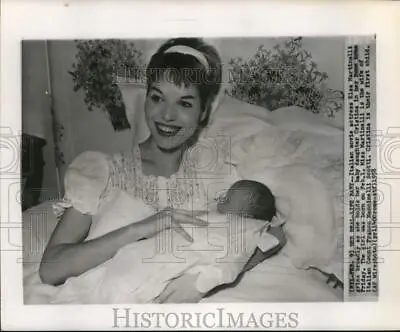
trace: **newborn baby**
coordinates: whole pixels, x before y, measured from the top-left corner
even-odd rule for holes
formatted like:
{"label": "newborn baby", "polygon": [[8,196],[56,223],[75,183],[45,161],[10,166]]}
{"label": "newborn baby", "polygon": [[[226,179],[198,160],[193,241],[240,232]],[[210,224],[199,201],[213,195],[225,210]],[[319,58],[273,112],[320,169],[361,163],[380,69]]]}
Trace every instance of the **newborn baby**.
{"label": "newborn baby", "polygon": [[[184,227],[192,237],[194,242],[189,242],[179,234],[171,231],[165,231],[152,238],[132,243],[120,249],[112,259],[77,277],[69,278],[52,301],[54,303],[152,303],[162,292],[171,280],[185,274],[197,274],[196,288],[199,292],[206,293],[218,285],[233,282],[243,269],[257,247],[265,251],[278,245],[278,239],[264,231],[275,214],[275,204],[273,195],[267,187],[260,183],[253,181],[242,180],[233,184],[222,198],[218,200],[217,211],[211,211],[200,217],[208,222],[208,227]],[[104,208],[101,216],[89,234],[88,240],[110,231],[103,226],[112,224],[115,229],[132,221],[132,213],[136,214],[135,219],[140,220],[155,212],[140,200],[135,200],[123,191],[118,191]]]}
{"label": "newborn baby", "polygon": [[271,221],[276,214],[275,199],[268,187],[261,183],[256,181],[244,180],[239,180],[232,185],[224,196],[223,196],[218,200],[217,209],[221,214],[237,214],[260,220]]}

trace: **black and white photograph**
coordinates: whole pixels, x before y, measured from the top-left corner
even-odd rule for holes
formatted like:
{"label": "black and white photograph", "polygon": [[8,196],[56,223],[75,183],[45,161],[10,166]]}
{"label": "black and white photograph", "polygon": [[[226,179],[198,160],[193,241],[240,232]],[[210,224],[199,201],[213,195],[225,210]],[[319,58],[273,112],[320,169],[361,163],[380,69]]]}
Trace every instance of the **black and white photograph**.
{"label": "black and white photograph", "polygon": [[345,37],[297,37],[268,38],[220,38],[180,37],[165,39],[28,40],[22,42],[23,134],[25,138],[22,203],[24,219],[24,304],[186,303],[209,302],[327,302],[344,301],[343,209],[344,70]]}

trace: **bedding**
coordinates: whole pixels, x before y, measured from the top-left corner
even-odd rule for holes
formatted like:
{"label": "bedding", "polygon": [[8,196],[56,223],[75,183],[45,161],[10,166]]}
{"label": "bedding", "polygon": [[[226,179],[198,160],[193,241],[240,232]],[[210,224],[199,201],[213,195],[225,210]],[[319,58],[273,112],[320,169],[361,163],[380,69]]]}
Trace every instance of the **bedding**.
{"label": "bedding", "polygon": [[[266,222],[248,218],[242,228],[240,219],[219,214],[215,211],[199,217],[209,222],[209,226],[205,228],[184,226],[193,237],[195,242],[190,243],[180,235],[171,231],[165,231],[157,237],[132,243],[120,249],[112,259],[76,277],[71,277],[62,285],[55,287],[54,292],[48,296],[47,302],[54,304],[147,303],[152,303],[168,284],[173,279],[186,274],[198,274],[196,288],[204,294],[216,286],[234,281],[259,243],[262,243],[265,251],[274,248],[278,243],[278,239],[266,232],[261,232]],[[117,228],[125,226],[154,214],[154,210],[139,199],[135,199],[123,190],[115,189],[109,193],[106,204],[101,207],[99,214],[95,216],[87,239],[93,239],[109,232]],[[173,256],[163,257],[158,261],[156,256],[158,243],[169,238],[174,249]],[[228,253],[229,243],[244,240],[245,247],[237,253]],[[230,235],[228,243],[226,243],[228,230]]]}
{"label": "bedding", "polygon": [[[298,107],[289,107],[270,112],[264,112],[261,116],[257,106],[246,107],[246,113],[239,110],[245,103],[234,100],[228,100],[229,106],[215,113],[210,132],[214,130],[231,137],[231,162],[236,164],[238,175],[242,178],[259,181],[268,186],[276,197],[278,210],[283,216],[286,222],[284,227],[289,240],[282,253],[288,256],[295,267],[305,269],[315,267],[342,280],[343,276],[343,204],[341,199],[343,191],[343,130],[336,126],[330,126],[328,120],[310,114]],[[237,120],[228,117],[228,112],[232,112],[232,116]]]}
{"label": "bedding", "polygon": [[[315,116],[311,121],[308,113],[294,106],[269,113],[263,108],[252,105],[224,96],[211,116],[209,127],[201,134],[203,139],[220,135],[229,138],[231,147],[229,157],[226,162],[235,165],[241,177],[262,182],[268,186],[277,198],[278,210],[286,220],[285,229],[289,242],[279,254],[265,261],[246,273],[234,287],[232,285],[202,300],[202,302],[226,302],[243,301],[247,302],[298,301],[342,301],[342,292],[327,285],[324,276],[309,268],[316,267],[323,271],[334,274],[342,280],[343,272],[343,204],[340,198],[343,192],[343,129]],[[25,303],[45,303],[54,291],[53,287],[41,284],[37,272],[42,250],[33,253],[25,252],[24,275],[24,289]],[[48,205],[44,205],[24,212],[24,222],[30,223],[30,231],[25,232],[24,244],[37,240],[44,246],[57,221],[48,209]],[[39,210],[40,217],[33,222],[29,215]],[[138,137],[145,137],[146,130],[143,129]],[[37,228],[44,229],[41,235],[37,232]],[[131,122],[138,118],[130,114]]]}
{"label": "bedding", "polygon": [[[295,268],[288,257],[281,253],[263,262],[244,274],[238,283],[224,287],[214,294],[201,300],[201,302],[208,303],[239,302],[312,302],[316,301],[333,302],[343,300],[343,295],[340,289],[335,289],[326,284],[326,277],[314,271]],[[23,281],[24,303],[29,305],[36,304],[49,304],[49,298],[54,297],[58,288],[41,283],[37,272],[41,255],[47,240],[56,225],[57,220],[51,212],[51,202],[46,202],[29,210],[24,215],[24,223],[31,226],[29,232],[24,232],[24,250]],[[38,239],[44,241],[40,247],[35,244]],[[32,245],[38,250],[33,252],[28,249]],[[49,218],[45,218],[47,210],[48,213]],[[47,225],[46,231],[42,226]]]}
{"label": "bedding", "polygon": [[203,298],[200,303],[231,303],[240,302],[245,303],[258,302],[262,303],[275,302],[336,302],[343,301],[343,291],[339,288],[333,288],[326,283],[326,278],[318,272],[311,270],[298,269],[293,266],[289,258],[281,253],[266,260],[244,274],[242,278],[236,283],[222,288],[217,292],[208,297]]}

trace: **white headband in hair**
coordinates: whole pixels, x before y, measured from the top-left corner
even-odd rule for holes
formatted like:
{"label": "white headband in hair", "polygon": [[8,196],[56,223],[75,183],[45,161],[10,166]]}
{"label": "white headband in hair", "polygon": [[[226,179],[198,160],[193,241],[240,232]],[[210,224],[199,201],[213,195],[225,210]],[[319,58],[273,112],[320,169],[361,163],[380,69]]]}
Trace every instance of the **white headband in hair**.
{"label": "white headband in hair", "polygon": [[191,55],[197,59],[205,68],[207,70],[209,70],[209,65],[207,60],[205,56],[199,51],[191,47],[183,45],[175,45],[163,52],[166,53],[178,53]]}

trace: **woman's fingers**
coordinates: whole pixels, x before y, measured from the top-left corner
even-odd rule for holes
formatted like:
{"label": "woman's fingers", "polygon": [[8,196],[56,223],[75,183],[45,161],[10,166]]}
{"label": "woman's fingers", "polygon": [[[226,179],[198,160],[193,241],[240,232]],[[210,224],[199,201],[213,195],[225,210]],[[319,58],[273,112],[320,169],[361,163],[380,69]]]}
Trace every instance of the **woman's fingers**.
{"label": "woman's fingers", "polygon": [[194,225],[199,226],[207,226],[208,224],[209,223],[205,220],[203,220],[199,218],[194,218],[188,221],[188,222]]}
{"label": "woman's fingers", "polygon": [[183,224],[192,224],[198,226],[207,226],[208,224],[208,222],[207,221],[196,217],[196,215],[192,214],[190,213],[192,212],[186,211],[187,212],[174,211],[174,216],[173,218],[177,221]]}
{"label": "woman's fingers", "polygon": [[192,242],[193,242],[193,239],[185,230],[179,223],[180,222],[173,221],[173,229],[185,238],[187,241]]}
{"label": "woman's fingers", "polygon": [[193,217],[184,217],[180,216],[177,218],[175,218],[176,221],[182,224],[190,224],[203,227],[208,225],[208,222],[199,218]]}
{"label": "woman's fingers", "polygon": [[203,215],[208,213],[208,211],[206,210],[194,210],[189,212],[193,214],[191,215],[198,216]]}
{"label": "woman's fingers", "polygon": [[191,210],[177,209],[173,209],[174,213],[176,213],[190,217],[195,217],[206,214],[209,211],[205,210]]}

